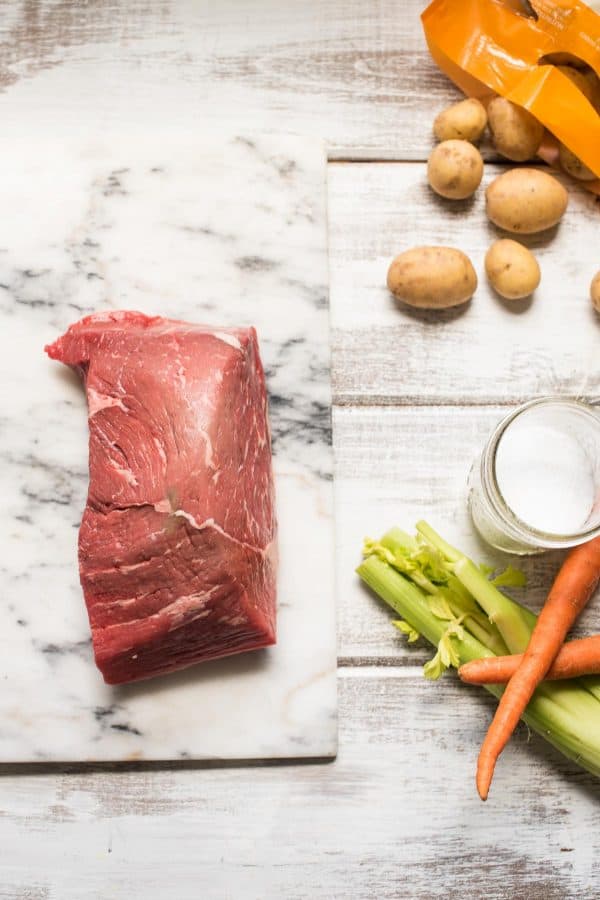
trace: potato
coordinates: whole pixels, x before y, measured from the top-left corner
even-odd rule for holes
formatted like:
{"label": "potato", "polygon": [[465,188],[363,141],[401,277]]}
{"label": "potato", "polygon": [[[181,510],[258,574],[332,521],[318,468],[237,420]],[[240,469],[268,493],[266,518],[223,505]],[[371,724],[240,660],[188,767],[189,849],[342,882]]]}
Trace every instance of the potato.
{"label": "potato", "polygon": [[586,67],[584,69],[576,68],[572,64],[568,65],[558,65],[557,69],[573,82],[589,101],[596,110],[600,111],[600,80],[593,69]]}
{"label": "potato", "polygon": [[543,55],[539,60],[539,64],[549,64],[557,66],[566,66],[573,67],[577,69],[582,69],[586,68],[586,63],[578,57],[568,52],[554,52]]}
{"label": "potato", "polygon": [[488,120],[495,147],[499,153],[509,159],[520,162],[525,161],[533,157],[538,149],[542,140],[544,132],[544,126],[539,122],[525,109],[516,105],[502,97],[495,97],[488,106]]}
{"label": "potato", "polygon": [[501,239],[494,242],[488,250],[485,259],[485,268],[487,276],[492,286],[498,294],[507,299],[516,300],[529,296],[539,285],[541,276],[539,266],[535,257],[528,249],[514,240],[506,239]]}
{"label": "potato", "polygon": [[484,106],[477,99],[471,98],[456,103],[439,113],[434,122],[433,128],[435,136],[438,141],[443,141],[456,139],[474,142],[479,140],[487,124],[487,114]]}
{"label": "potato", "polygon": [[581,161],[571,150],[561,143],[559,146],[559,161],[562,169],[575,179],[586,181],[590,181],[595,180],[598,176]]}
{"label": "potato", "polygon": [[600,314],[600,271],[596,273],[596,274],[592,280],[590,288],[590,294],[591,300],[595,310]]}
{"label": "potato", "polygon": [[532,168],[514,168],[503,173],[492,181],[486,191],[486,209],[489,219],[498,226],[510,232],[526,234],[535,233],[550,228],[560,221],[568,205],[568,195],[566,190],[555,178],[543,171]]}
{"label": "potato", "polygon": [[579,89],[591,103],[594,94],[592,82],[586,73],[578,69],[565,65],[561,65],[556,67]]}
{"label": "potato", "polygon": [[594,70],[590,70],[584,73],[587,81],[590,87],[590,101],[595,110],[600,113],[600,79]]}
{"label": "potato", "polygon": [[468,257],[458,249],[441,246],[421,246],[403,252],[392,261],[387,274],[387,286],[396,298],[413,307],[429,309],[443,309],[459,305],[469,300],[477,288],[477,275]]}
{"label": "potato", "polygon": [[443,197],[450,199],[464,199],[472,195],[479,185],[483,174],[483,161],[479,152],[472,144],[464,140],[448,140],[437,145],[429,156],[427,174],[429,183],[433,190]]}

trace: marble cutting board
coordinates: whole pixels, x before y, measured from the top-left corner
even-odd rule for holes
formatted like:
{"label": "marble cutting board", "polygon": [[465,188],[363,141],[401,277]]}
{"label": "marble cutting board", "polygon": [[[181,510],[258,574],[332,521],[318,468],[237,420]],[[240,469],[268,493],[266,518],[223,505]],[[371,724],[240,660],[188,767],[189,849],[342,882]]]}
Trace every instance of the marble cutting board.
{"label": "marble cutting board", "polygon": [[[105,136],[72,143],[5,145],[0,176],[0,278],[2,410],[0,439],[3,541],[2,546],[0,761],[43,761],[331,757],[337,740],[331,425],[324,147],[300,137],[225,135],[214,137]],[[205,664],[162,678],[117,688],[106,686],[95,666],[77,567],[77,531],[87,492],[87,423],[84,393],[75,374],[46,358],[42,347],[85,313],[110,308],[126,308],[212,324],[255,324],[258,332],[269,389],[280,534],[278,646]]]}

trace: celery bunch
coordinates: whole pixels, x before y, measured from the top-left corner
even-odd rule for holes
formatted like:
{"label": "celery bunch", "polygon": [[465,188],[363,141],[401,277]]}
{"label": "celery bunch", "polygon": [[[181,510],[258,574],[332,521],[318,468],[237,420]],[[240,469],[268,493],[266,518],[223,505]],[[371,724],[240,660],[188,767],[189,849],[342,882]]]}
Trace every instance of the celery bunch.
{"label": "celery bunch", "polygon": [[[481,657],[524,652],[536,620],[534,614],[502,593],[498,587],[520,586],[525,583],[522,574],[510,567],[491,581],[489,568],[476,566],[470,559],[447,543],[426,522],[418,522],[416,538],[394,528],[379,541],[366,540],[363,551],[365,558],[357,570],[359,575],[401,618],[392,623],[412,642],[423,636],[437,649],[435,655],[424,667],[425,677],[436,679],[447,669]],[[523,717],[526,723],[565,755],[595,774],[600,776],[600,677],[557,682],[544,682],[535,693]],[[498,698],[502,692],[502,686],[490,685],[485,688]]]}

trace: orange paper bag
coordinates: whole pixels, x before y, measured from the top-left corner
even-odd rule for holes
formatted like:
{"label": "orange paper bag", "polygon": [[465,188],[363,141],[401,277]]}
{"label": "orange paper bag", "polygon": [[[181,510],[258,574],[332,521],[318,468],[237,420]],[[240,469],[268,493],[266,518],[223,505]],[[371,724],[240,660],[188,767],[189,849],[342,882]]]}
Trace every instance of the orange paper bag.
{"label": "orange paper bag", "polygon": [[[562,142],[600,178],[600,81],[597,96],[590,99],[556,66],[564,61],[586,68],[594,82],[592,72],[600,78],[600,17],[578,0],[530,0],[531,16],[525,13],[524,5],[516,0],[434,0],[421,16],[429,50],[435,62],[467,95],[484,98],[494,92],[529,110],[552,134],[540,149],[540,156],[553,164],[557,157],[558,141]],[[585,184],[596,192],[600,192],[600,180]]]}

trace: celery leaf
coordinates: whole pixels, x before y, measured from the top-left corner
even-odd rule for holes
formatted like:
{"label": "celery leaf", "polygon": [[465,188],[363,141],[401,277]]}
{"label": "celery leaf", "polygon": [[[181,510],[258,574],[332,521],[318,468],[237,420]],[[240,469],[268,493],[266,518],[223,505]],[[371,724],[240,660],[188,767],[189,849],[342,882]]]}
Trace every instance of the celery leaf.
{"label": "celery leaf", "polygon": [[491,582],[495,587],[524,587],[527,583],[526,574],[510,565],[504,571],[491,580]]}
{"label": "celery leaf", "polygon": [[457,668],[460,664],[460,657],[458,651],[452,639],[454,636],[459,640],[464,639],[464,630],[458,619],[450,624],[440,640],[437,647],[437,651],[434,657],[424,665],[424,676],[431,680],[437,680],[451,665]]}
{"label": "celery leaf", "polygon": [[432,584],[439,585],[447,585],[449,578],[449,572],[446,566],[445,561],[441,554],[435,549],[420,540],[418,550],[412,554],[412,558],[422,573]]}
{"label": "celery leaf", "polygon": [[427,597],[427,603],[431,612],[438,618],[444,620],[451,621],[455,618],[448,602],[440,593]]}
{"label": "celery leaf", "polygon": [[364,539],[363,546],[363,556],[367,557],[373,555],[378,557],[388,564],[393,565],[394,557],[391,551],[386,548],[379,542],[367,537]]}
{"label": "celery leaf", "polygon": [[397,629],[407,636],[407,641],[409,644],[417,641],[421,637],[420,633],[407,622],[403,620],[394,620],[392,623]]}
{"label": "celery leaf", "polygon": [[423,673],[426,678],[430,680],[435,680],[439,679],[446,669],[447,667],[442,661],[440,651],[438,650],[434,657],[426,663],[423,668]]}
{"label": "celery leaf", "polygon": [[452,624],[447,630],[440,642],[440,647],[443,647],[443,659],[447,666],[451,665],[457,668],[460,664],[460,658],[455,644],[452,640],[453,636],[460,640],[464,639],[464,629],[458,622]]}

